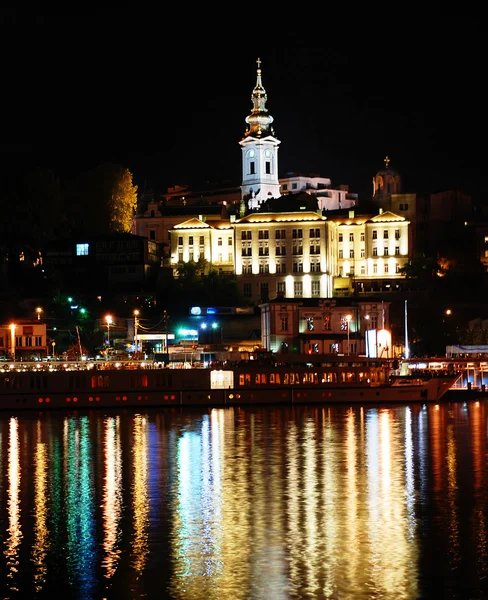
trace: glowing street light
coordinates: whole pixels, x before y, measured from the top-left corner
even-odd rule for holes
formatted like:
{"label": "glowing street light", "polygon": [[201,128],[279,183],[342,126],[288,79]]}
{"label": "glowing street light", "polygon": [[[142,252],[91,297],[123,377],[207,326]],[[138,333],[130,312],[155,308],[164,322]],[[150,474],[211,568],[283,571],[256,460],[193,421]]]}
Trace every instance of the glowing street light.
{"label": "glowing street light", "polygon": [[36,310],[37,316],[37,318],[40,322],[41,318],[41,314],[43,311],[44,310],[40,307],[37,307]]}
{"label": "glowing street light", "polygon": [[133,312],[134,316],[134,332],[135,350],[136,354],[138,351],[138,340],[137,335],[138,321],[138,317],[140,313],[141,312],[137,309],[136,308]]}
{"label": "glowing street light", "polygon": [[107,338],[108,346],[110,346],[110,327],[113,321],[112,316],[110,315],[106,315],[105,320],[106,320],[107,328]]}
{"label": "glowing street light", "polygon": [[347,325],[347,355],[351,354],[350,353],[350,322],[352,318],[352,315],[349,314],[345,316],[345,318]]}
{"label": "glowing street light", "polygon": [[16,325],[12,323],[9,327],[11,331],[11,348],[12,360],[15,361],[15,333]]}
{"label": "glowing street light", "polygon": [[370,316],[371,315],[367,314],[364,316],[365,322],[365,329],[364,333],[365,345],[365,351],[367,357],[371,356],[371,354],[369,350],[369,334],[370,320]]}

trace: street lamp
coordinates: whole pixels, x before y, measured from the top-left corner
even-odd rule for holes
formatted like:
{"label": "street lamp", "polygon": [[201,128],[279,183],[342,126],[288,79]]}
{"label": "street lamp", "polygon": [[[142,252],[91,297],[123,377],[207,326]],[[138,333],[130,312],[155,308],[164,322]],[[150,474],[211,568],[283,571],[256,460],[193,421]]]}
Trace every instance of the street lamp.
{"label": "street lamp", "polygon": [[364,316],[365,322],[365,329],[364,333],[365,345],[365,352],[367,357],[370,357],[369,344],[369,333],[370,317],[369,313]]}
{"label": "street lamp", "polygon": [[164,352],[166,355],[166,359],[169,365],[169,358],[168,337],[168,325],[169,315],[168,315],[166,310],[164,310],[163,313],[163,317],[165,333],[165,347]]}
{"label": "street lamp", "polygon": [[51,342],[52,348],[52,357],[54,360],[55,356],[55,350],[56,342],[54,341]]}
{"label": "street lamp", "polygon": [[36,310],[37,316],[37,318],[40,322],[41,318],[41,314],[43,310],[41,307],[37,307]]}
{"label": "street lamp", "polygon": [[12,360],[15,361],[15,332],[16,326],[15,324],[11,324],[10,326],[11,334],[11,348]]}
{"label": "street lamp", "polygon": [[134,316],[134,332],[135,350],[136,354],[138,351],[138,340],[137,335],[138,321],[138,317],[140,313],[141,312],[137,309],[136,308],[133,312]]}
{"label": "street lamp", "polygon": [[350,322],[352,318],[352,315],[349,314],[345,316],[345,317],[347,325],[347,355],[351,354],[350,353]]}
{"label": "street lamp", "polygon": [[[443,338],[444,346],[447,346],[450,340],[451,336],[450,334],[452,329],[449,323],[450,318],[452,314],[452,310],[450,308],[446,308],[444,312],[444,316],[442,320],[443,332]],[[446,349],[443,350],[446,351]]]}
{"label": "street lamp", "polygon": [[107,315],[105,318],[107,326],[107,341],[109,347],[110,345],[110,326],[112,323],[113,322],[112,317],[111,315]]}

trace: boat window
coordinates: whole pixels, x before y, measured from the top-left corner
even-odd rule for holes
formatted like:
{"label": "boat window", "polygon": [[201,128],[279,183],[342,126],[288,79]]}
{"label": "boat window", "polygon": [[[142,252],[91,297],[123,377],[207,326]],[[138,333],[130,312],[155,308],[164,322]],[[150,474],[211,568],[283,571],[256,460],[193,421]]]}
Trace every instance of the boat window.
{"label": "boat window", "polygon": [[256,384],[260,384],[261,383],[260,374],[258,373],[256,374],[255,375],[255,382]]}
{"label": "boat window", "polygon": [[280,374],[277,373],[275,376],[275,382],[276,384],[280,384],[281,382],[281,378]]}
{"label": "boat window", "polygon": [[272,373],[270,375],[270,384],[274,384],[275,382],[275,375],[276,374]]}
{"label": "boat window", "polygon": [[284,385],[288,385],[290,382],[289,374],[287,373],[285,373],[284,376],[284,382],[283,380]]}
{"label": "boat window", "polygon": [[251,382],[251,378],[249,373],[246,373],[245,376],[245,382],[248,386]]}
{"label": "boat window", "polygon": [[245,378],[244,374],[239,374],[239,386],[244,386],[245,382]]}

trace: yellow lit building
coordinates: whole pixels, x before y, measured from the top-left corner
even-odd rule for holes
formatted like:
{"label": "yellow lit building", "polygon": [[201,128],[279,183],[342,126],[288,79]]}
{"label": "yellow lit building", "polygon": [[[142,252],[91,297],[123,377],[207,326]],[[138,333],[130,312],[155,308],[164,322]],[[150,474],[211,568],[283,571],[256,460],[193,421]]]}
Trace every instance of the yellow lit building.
{"label": "yellow lit building", "polygon": [[20,360],[29,361],[35,358],[41,358],[47,356],[48,350],[46,324],[39,320],[18,319],[14,322],[0,325],[0,356],[12,360]]}

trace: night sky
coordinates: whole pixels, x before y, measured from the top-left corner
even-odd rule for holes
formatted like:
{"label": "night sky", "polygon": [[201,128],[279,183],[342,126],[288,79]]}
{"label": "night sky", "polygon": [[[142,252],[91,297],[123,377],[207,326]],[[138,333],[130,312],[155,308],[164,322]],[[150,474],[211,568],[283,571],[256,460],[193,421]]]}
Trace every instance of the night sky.
{"label": "night sky", "polygon": [[215,14],[203,13],[187,23],[184,14],[133,15],[133,10],[118,8],[80,16],[21,14],[5,7],[1,15],[3,67],[3,119],[0,142],[2,168],[6,174],[15,166],[41,165],[64,177],[93,167],[104,161],[114,161],[130,169],[137,185],[160,191],[173,184],[224,181],[241,184],[241,151],[239,145],[252,107],[251,94],[256,81],[256,58],[261,57],[263,84],[268,96],[267,108],[274,119],[275,134],[280,139],[279,164],[280,178],[290,171],[329,177],[334,188],[343,183],[365,200],[371,196],[372,178],[390,156],[390,166],[401,173],[405,192],[434,192],[457,188],[473,194],[475,201],[484,202],[487,179],[483,148],[486,140],[485,55],[479,18],[435,14],[428,23],[423,17],[386,12],[350,23],[351,16],[287,15],[276,25],[272,20],[257,26],[254,17],[217,22]]}

